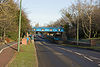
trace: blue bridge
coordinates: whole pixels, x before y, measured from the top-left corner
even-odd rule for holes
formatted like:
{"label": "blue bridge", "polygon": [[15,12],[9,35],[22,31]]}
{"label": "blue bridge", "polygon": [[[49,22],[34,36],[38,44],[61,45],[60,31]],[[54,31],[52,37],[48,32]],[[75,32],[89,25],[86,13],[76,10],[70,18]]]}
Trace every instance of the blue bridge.
{"label": "blue bridge", "polygon": [[54,41],[58,43],[59,42],[63,42],[61,41],[66,40],[65,36],[64,29],[63,27],[34,27],[33,26],[32,31],[36,33],[33,33],[37,36],[38,34],[39,37],[46,38],[49,40]]}
{"label": "blue bridge", "polygon": [[32,31],[37,32],[64,32],[64,29],[61,27],[33,27]]}

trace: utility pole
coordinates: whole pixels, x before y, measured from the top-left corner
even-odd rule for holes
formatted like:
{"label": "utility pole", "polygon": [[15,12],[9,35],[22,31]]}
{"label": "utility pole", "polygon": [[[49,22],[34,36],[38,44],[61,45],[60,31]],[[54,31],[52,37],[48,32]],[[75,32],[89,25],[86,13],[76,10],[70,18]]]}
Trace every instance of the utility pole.
{"label": "utility pole", "polygon": [[22,11],[21,6],[22,8],[21,4],[22,6],[22,0],[20,0],[20,9],[19,20],[19,32],[18,36],[19,34],[18,43],[18,53],[20,50],[20,39],[21,27],[21,19]]}

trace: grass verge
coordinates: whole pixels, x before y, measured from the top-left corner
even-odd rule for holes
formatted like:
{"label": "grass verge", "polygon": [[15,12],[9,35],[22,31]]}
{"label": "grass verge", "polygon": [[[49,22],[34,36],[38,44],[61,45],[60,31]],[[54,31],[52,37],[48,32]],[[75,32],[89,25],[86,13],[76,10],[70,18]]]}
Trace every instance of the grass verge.
{"label": "grass verge", "polygon": [[63,46],[76,47],[77,48],[78,46],[78,48],[91,49],[100,51],[100,47],[96,46],[86,46],[74,45],[62,44]]}
{"label": "grass verge", "polygon": [[36,63],[36,59],[35,46],[32,44],[28,45],[22,45],[21,47],[21,51],[15,55],[17,56],[16,57],[12,63],[7,66],[10,67],[37,67]]}

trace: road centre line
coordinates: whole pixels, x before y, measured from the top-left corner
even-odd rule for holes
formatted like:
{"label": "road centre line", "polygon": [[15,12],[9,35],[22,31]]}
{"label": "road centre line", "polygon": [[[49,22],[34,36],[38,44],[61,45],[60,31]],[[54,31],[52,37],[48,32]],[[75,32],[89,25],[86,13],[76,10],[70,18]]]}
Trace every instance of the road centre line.
{"label": "road centre line", "polygon": [[73,52],[73,51],[62,48],[59,47],[59,48],[72,53],[76,54],[80,56],[82,56],[88,60],[92,62],[93,62],[93,60],[89,58],[83,54],[82,54],[78,52]]}
{"label": "road centre line", "polygon": [[[68,52],[70,52],[78,55],[83,57],[88,60],[92,62],[93,62],[95,61],[91,59],[96,59],[100,60],[100,59],[95,57],[91,56],[88,57],[83,54],[79,53],[80,52],[75,52],[71,50],[65,49],[66,48],[57,47]],[[54,50],[46,46],[44,46],[53,51],[54,51]],[[54,52],[55,54],[62,55],[62,54]],[[40,43],[43,45],[48,43],[44,42],[43,42],[45,44]],[[99,67],[100,65],[99,61],[98,63],[97,61],[98,65]]]}
{"label": "road centre line", "polygon": [[[92,59],[86,56],[85,55],[78,52],[74,52],[71,50],[69,50],[64,48],[58,47],[59,48],[66,51],[76,54],[83,57],[88,60],[92,62],[94,62],[94,60],[92,60],[93,58],[98,59],[100,58],[92,57],[91,55]],[[64,55],[59,53],[54,52],[54,53],[60,55]],[[44,42],[43,42],[45,44],[40,43],[43,45],[48,43]],[[52,49],[46,46],[44,47],[46,47],[51,50],[52,50]],[[100,66],[100,63],[97,65]]]}
{"label": "road centre line", "polygon": [[48,43],[44,42],[42,42],[46,44]]}
{"label": "road centre line", "polygon": [[93,60],[84,55],[83,56],[83,57],[92,62],[93,62]]}
{"label": "road centre line", "polygon": [[100,66],[100,64],[97,65]]}
{"label": "road centre line", "polygon": [[[69,50],[64,48],[61,48],[61,47],[57,47],[63,50],[76,54],[83,57],[86,59],[92,62],[94,62],[94,60],[91,59],[100,59],[95,57],[97,57],[89,56],[89,57],[86,56],[85,55],[78,52],[74,52],[75,51]],[[40,45],[42,45],[55,53],[53,53],[58,55],[64,55],[61,53],[54,51],[52,48],[47,47],[46,45],[44,45],[44,44],[47,44],[46,42],[43,42],[43,43],[39,42],[40,43]],[[98,62],[98,66],[100,66],[100,62]],[[43,43],[44,43],[44,44]],[[89,57],[90,57],[90,58]]]}
{"label": "road centre line", "polygon": [[[56,55],[59,59],[66,63],[67,62],[67,64],[71,64],[71,66],[73,66],[73,67],[75,66],[75,67],[80,67],[79,65],[76,64],[74,65],[72,64],[72,60],[70,58],[67,58],[66,56],[65,57],[63,53],[60,52],[55,50],[45,45],[43,43],[40,42],[42,46],[43,46],[49,49],[50,51],[52,51],[53,54]],[[70,60],[68,61],[68,60]],[[70,62],[69,61],[70,61]]]}
{"label": "road centre line", "polygon": [[[42,45],[52,51],[54,54],[59,55],[64,55],[61,53],[56,51],[51,48],[46,46],[40,42],[38,43],[41,45]],[[46,44],[46,43],[45,42],[45,44]]]}
{"label": "road centre line", "polygon": [[100,58],[95,57],[91,56],[90,57],[90,58],[98,60],[100,60]]}
{"label": "road centre line", "polygon": [[66,51],[70,52],[74,52],[73,51],[66,49],[59,47],[57,48],[59,48]]}
{"label": "road centre line", "polygon": [[[92,59],[88,57],[83,54],[82,54],[78,52],[74,52],[71,50],[66,49],[59,47],[57,48],[59,48],[69,52],[74,53],[80,56],[82,56],[86,59],[92,62],[94,61],[92,60],[93,58],[96,59],[100,59],[95,57],[90,56],[92,57]],[[44,42],[42,42],[46,44],[48,43]]]}
{"label": "road centre line", "polygon": [[84,55],[82,54],[77,52],[73,52],[79,55]]}
{"label": "road centre line", "polygon": [[[71,50],[67,50],[63,48],[57,47],[64,50],[65,50],[69,52],[73,52]],[[44,42],[42,42],[46,44],[48,43]]]}

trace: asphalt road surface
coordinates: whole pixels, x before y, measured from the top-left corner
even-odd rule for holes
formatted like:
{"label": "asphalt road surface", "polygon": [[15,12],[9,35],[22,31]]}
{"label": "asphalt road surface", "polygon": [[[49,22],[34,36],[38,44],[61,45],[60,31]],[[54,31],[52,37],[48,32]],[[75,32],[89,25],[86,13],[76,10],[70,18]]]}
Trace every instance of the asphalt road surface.
{"label": "asphalt road surface", "polygon": [[76,48],[68,47],[66,47],[52,43],[51,44],[48,40],[37,37],[36,38],[35,43],[36,47],[38,60],[38,65],[39,63],[38,67],[100,67],[100,53],[98,52],[88,50]]}

